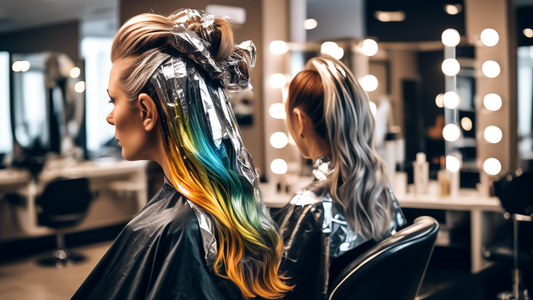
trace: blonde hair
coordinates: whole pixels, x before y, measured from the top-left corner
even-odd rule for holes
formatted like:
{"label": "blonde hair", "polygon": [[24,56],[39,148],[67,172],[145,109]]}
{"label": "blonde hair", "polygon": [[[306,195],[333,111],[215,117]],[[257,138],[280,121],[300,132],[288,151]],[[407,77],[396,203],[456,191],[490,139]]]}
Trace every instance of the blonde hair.
{"label": "blonde hair", "polygon": [[368,96],[348,68],[339,61],[329,56],[324,56],[311,59],[306,65],[305,69],[296,75],[289,87],[288,107],[289,112],[299,106],[313,121],[315,131],[331,147],[333,172],[325,182],[334,202],[342,211],[351,229],[367,238],[372,238],[379,241],[390,235],[390,225],[392,218],[392,200],[387,187],[387,181],[384,162],[378,156],[373,144],[374,119],[371,113]]}
{"label": "blonde hair", "polygon": [[[262,206],[255,203],[259,196],[251,185],[238,176],[227,164],[215,155],[204,155],[213,151],[202,128],[208,126],[198,126],[203,120],[203,116],[189,116],[190,122],[163,119],[161,126],[169,129],[169,136],[162,136],[173,183],[181,193],[212,216],[215,223],[217,242],[217,255],[213,267],[215,274],[229,279],[238,286],[245,298],[260,297],[270,299],[279,298],[291,288],[284,283],[284,277],[278,274],[283,244],[275,224]],[[157,68],[169,57],[180,54],[168,42],[179,15],[175,13],[167,17],[155,14],[141,14],[129,20],[120,28],[113,42],[111,60],[125,59],[129,60],[126,68],[120,78],[122,89],[133,103],[137,101],[138,95],[146,90],[146,86]],[[223,18],[215,18],[212,24],[207,27],[198,19],[192,18],[183,23],[181,18],[180,23],[206,41],[211,55],[218,61],[224,60],[240,49],[234,46],[231,24]],[[239,72],[249,77],[251,66],[239,65]],[[164,108],[158,108],[160,114],[167,114]],[[155,93],[154,101],[160,100]],[[182,113],[177,104],[175,109]],[[191,101],[202,99],[187,99]]]}

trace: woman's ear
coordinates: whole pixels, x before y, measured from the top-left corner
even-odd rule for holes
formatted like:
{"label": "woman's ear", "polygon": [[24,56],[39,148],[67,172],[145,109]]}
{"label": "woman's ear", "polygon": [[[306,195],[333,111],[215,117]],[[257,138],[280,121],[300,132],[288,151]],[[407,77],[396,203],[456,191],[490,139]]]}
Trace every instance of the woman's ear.
{"label": "woman's ear", "polygon": [[296,126],[295,130],[298,135],[303,138],[306,133],[305,122],[306,114],[298,108],[293,108],[293,112],[295,119]]}
{"label": "woman's ear", "polygon": [[145,93],[141,93],[138,98],[138,104],[141,115],[142,122],[144,127],[146,131],[150,131],[154,128],[157,123],[159,115],[154,100],[150,96]]}

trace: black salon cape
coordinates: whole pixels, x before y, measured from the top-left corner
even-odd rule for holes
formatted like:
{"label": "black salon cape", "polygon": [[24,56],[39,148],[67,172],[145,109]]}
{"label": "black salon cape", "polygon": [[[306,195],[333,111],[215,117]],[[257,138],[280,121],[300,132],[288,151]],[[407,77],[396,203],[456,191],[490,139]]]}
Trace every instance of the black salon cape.
{"label": "black salon cape", "polygon": [[286,223],[282,233],[285,241],[289,239],[293,241],[292,245],[288,245],[279,269],[289,278],[288,283],[295,287],[285,295],[284,300],[322,300],[327,298],[329,286],[334,276],[342,271],[347,264],[377,243],[371,238],[342,256],[332,259],[330,253],[331,245],[338,236],[323,232],[324,214],[324,207],[322,202],[302,205],[289,204],[272,216],[279,226],[285,219]]}
{"label": "black salon cape", "polygon": [[214,275],[206,263],[199,223],[186,198],[166,182],[156,195],[147,204],[125,227],[102,259],[74,295],[72,300],[90,299],[119,300],[147,299],[152,300],[171,299],[175,300],[212,299],[242,299],[242,295],[236,286],[230,281]]}

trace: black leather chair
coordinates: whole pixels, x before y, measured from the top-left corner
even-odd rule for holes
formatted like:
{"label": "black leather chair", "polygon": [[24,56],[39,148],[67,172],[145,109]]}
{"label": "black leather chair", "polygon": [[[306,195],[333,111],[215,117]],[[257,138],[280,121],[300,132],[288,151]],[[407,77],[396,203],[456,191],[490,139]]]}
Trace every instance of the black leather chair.
{"label": "black leather chair", "polygon": [[494,183],[494,191],[496,196],[500,199],[502,206],[506,212],[503,217],[513,222],[504,223],[497,231],[494,240],[483,249],[483,254],[487,259],[513,267],[513,291],[499,294],[499,299],[532,299],[527,297],[527,287],[525,284],[529,283],[529,289],[533,288],[533,282],[526,281],[533,281],[533,277],[523,282],[521,275],[523,270],[528,270],[533,273],[533,224],[532,220],[533,212],[533,193],[530,191],[533,186],[533,172],[529,172],[518,175],[508,175],[503,177],[498,181]]}
{"label": "black leather chair", "polygon": [[93,195],[89,187],[88,179],[84,178],[78,178],[74,179],[57,179],[49,183],[43,192],[38,198],[36,202],[39,210],[38,219],[39,225],[56,229],[56,247],[51,256],[38,260],[39,264],[50,265],[60,268],[64,266],[69,266],[73,262],[82,260],[83,256],[75,253],[71,253],[65,249],[64,234],[64,229],[76,225],[82,221],[86,215]]}
{"label": "black leather chair", "polygon": [[350,264],[335,278],[330,286],[328,300],[360,299],[370,300],[375,299],[413,300],[418,292],[433,250],[439,226],[435,219],[424,216],[416,219],[413,225],[407,227],[369,249]]}

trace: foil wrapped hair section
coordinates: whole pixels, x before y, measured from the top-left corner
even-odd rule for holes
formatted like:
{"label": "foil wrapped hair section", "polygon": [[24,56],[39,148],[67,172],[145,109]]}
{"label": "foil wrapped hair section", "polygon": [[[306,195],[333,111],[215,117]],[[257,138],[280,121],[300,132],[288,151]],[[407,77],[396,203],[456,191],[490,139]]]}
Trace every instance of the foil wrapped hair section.
{"label": "foil wrapped hair section", "polygon": [[[202,26],[211,26],[214,21],[215,16],[207,15],[200,11],[187,9],[178,13],[179,16],[175,26],[171,30],[171,36],[168,42],[173,47],[180,53],[196,62],[200,66],[209,74],[212,79],[219,80],[226,90],[230,92],[237,92],[252,89],[251,81],[250,80],[252,69],[255,65],[256,57],[256,49],[254,44],[250,41],[246,41],[238,45],[234,46],[234,51],[227,59],[217,62],[209,50],[211,46],[209,42],[201,38],[193,31],[189,29],[185,25],[190,18],[196,18],[201,21]],[[246,74],[241,70],[246,70]]]}
{"label": "foil wrapped hair section", "polygon": [[210,34],[213,32],[213,27],[216,16],[207,14],[200,10],[188,9],[182,9],[177,11],[172,15],[175,19],[175,23],[179,25],[183,25],[187,28],[187,24],[197,24],[201,26],[207,30],[207,33]]}
{"label": "foil wrapped hair section", "polygon": [[[201,116],[202,121],[206,126],[208,137],[215,147],[218,155],[229,158],[233,165],[232,169],[256,189],[258,185],[258,175],[255,169],[252,158],[243,143],[242,136],[224,88],[212,78],[200,70],[202,69],[196,61],[181,55],[171,56],[157,68],[151,78],[151,86],[155,89],[152,93],[157,95],[163,109],[171,122],[188,122],[191,114],[197,114]],[[177,134],[178,144],[181,144],[180,134]],[[169,131],[164,133],[170,135]],[[175,106],[180,106],[177,110]],[[260,198],[255,200],[260,202]]]}

